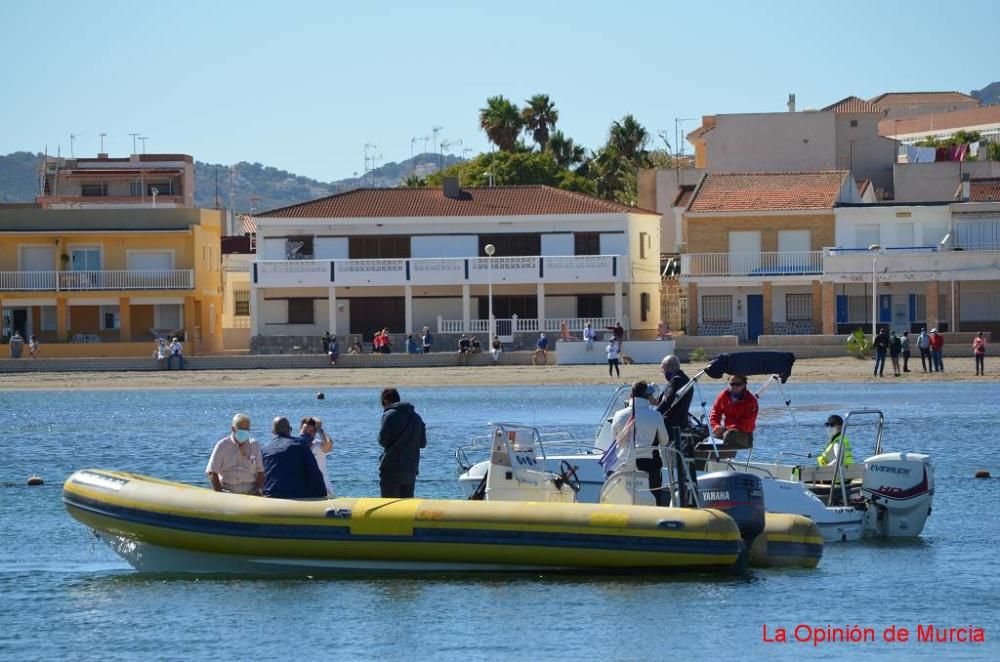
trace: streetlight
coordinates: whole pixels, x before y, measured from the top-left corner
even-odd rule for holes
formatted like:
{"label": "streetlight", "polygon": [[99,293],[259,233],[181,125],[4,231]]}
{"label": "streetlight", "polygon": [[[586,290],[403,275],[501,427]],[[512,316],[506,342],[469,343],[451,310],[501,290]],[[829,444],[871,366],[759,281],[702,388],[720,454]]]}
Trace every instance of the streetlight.
{"label": "streetlight", "polygon": [[496,335],[495,324],[492,301],[492,259],[495,252],[495,246],[492,244],[488,244],[484,247],[484,251],[488,257],[488,343],[492,343],[493,339]]}
{"label": "streetlight", "polygon": [[877,322],[877,282],[876,269],[877,259],[882,248],[880,244],[871,244],[867,249],[873,253],[872,280],[872,331],[873,343],[877,332],[876,326]]}

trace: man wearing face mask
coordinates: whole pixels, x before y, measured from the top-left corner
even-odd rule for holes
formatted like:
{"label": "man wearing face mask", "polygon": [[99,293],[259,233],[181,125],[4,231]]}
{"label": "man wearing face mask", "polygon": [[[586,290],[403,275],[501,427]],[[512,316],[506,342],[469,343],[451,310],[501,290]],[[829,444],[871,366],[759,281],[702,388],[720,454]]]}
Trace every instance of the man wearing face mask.
{"label": "man wearing face mask", "polygon": [[250,418],[244,414],[237,414],[232,418],[231,433],[216,443],[206,468],[206,472],[214,490],[218,492],[226,491],[235,493],[261,495],[264,483],[264,470],[260,447],[257,441],[250,437]]}
{"label": "man wearing face mask", "polygon": [[[679,399],[676,394],[691,380],[682,370],[677,356],[670,354],[661,361],[661,369],[667,383],[656,405],[656,410],[662,415],[671,443],[686,458],[693,457],[693,448],[682,445],[681,432],[689,428],[689,409],[694,393],[694,389],[689,389]],[[681,463],[675,462],[681,504],[687,504],[686,484]]]}
{"label": "man wearing face mask", "polygon": [[825,426],[829,441],[827,445],[817,461],[820,466],[835,465],[841,446],[843,449],[843,453],[842,466],[847,466],[854,463],[851,445],[847,437],[842,434],[844,420],[838,415],[830,415],[826,421]]}

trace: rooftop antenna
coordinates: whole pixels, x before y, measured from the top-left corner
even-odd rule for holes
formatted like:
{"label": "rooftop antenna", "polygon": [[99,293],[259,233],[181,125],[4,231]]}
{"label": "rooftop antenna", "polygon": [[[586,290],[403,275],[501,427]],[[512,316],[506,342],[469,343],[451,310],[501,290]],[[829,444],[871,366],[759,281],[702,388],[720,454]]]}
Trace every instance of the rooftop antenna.
{"label": "rooftop antenna", "polygon": [[133,142],[133,147],[132,154],[137,154],[136,145],[136,141],[137,137],[141,134],[137,133],[129,133],[128,136],[129,134],[132,138]]}
{"label": "rooftop antenna", "polygon": [[[374,173],[375,151],[377,149],[377,145],[369,143],[365,143],[364,148],[365,157],[364,170],[364,174],[369,177],[369,182],[373,187],[374,183]],[[369,163],[371,163],[371,168],[369,168]]]}
{"label": "rooftop antenna", "polygon": [[74,149],[74,145],[75,139],[86,134],[86,132],[82,132],[78,133],[71,133],[70,136],[71,158],[75,158]]}
{"label": "rooftop antenna", "polygon": [[[684,155],[684,147],[680,138],[682,127],[685,122],[693,121],[697,118],[675,118],[675,144],[677,151],[675,154],[675,161]],[[676,167],[679,169],[679,163]]]}
{"label": "rooftop antenna", "polygon": [[236,194],[235,191],[234,176],[235,166],[230,165],[229,170],[229,203],[230,209],[232,213],[236,213],[235,206],[235,198]]}
{"label": "rooftop antenna", "polygon": [[150,138],[146,136],[140,136],[139,135],[138,140],[142,142],[142,153],[146,155],[146,141]]}
{"label": "rooftop antenna", "polygon": [[423,153],[427,153],[428,151],[428,144],[431,140],[431,136],[429,135],[425,135],[422,139],[424,143]]}
{"label": "rooftop antenna", "polygon": [[438,152],[437,143],[437,137],[439,133],[443,128],[442,126],[436,125],[432,127],[432,131],[434,152]]}
{"label": "rooftop antenna", "polygon": [[[104,138],[105,138],[107,134],[103,132],[99,133],[100,139],[100,152],[101,154],[105,153],[104,150]],[[72,153],[72,145],[71,147],[71,155]]]}
{"label": "rooftop antenna", "polygon": [[420,139],[416,137],[412,137],[410,142],[411,146],[411,175],[415,175],[416,165],[414,159],[414,151],[415,143]]}

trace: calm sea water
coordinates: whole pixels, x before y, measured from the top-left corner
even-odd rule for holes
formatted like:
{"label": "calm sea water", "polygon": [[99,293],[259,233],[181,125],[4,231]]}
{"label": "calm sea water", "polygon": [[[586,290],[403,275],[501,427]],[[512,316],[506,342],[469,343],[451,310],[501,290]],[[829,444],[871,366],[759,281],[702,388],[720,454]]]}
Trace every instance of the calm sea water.
{"label": "calm sea water", "polygon": [[[762,451],[821,445],[822,422],[829,413],[861,406],[881,407],[888,417],[887,449],[929,452],[934,458],[937,482],[934,511],[920,541],[828,545],[818,570],[754,571],[748,576],[594,577],[527,575],[377,577],[311,580],[164,579],[139,576],[63,511],[60,484],[71,471],[86,467],[117,468],[185,481],[199,481],[213,443],[226,433],[232,412],[247,410],[260,437],[274,415],[322,415],[337,441],[328,467],[341,496],[376,494],[378,398],[376,389],[328,389],[326,401],[315,400],[318,384],[302,389],[103,392],[91,391],[0,393],[0,437],[5,459],[0,469],[0,658],[159,659],[359,658],[461,660],[496,658],[547,659],[688,659],[817,657],[995,659],[1000,655],[1000,605],[998,573],[1000,480],[973,480],[978,467],[1000,474],[996,451],[1000,421],[999,384],[797,385],[789,389],[798,423],[783,409],[778,391],[765,394],[757,442]],[[422,388],[403,391],[427,420],[429,437],[417,495],[458,499],[453,450],[495,419],[590,435],[612,387]],[[763,627],[791,629],[802,623],[817,627],[855,625],[881,630],[893,624],[915,630],[918,624],[985,627],[987,644],[771,644],[762,641]],[[48,479],[43,488],[21,486],[32,472]],[[855,456],[865,456],[865,434],[857,430]],[[710,402],[719,388],[713,385],[702,396]]]}

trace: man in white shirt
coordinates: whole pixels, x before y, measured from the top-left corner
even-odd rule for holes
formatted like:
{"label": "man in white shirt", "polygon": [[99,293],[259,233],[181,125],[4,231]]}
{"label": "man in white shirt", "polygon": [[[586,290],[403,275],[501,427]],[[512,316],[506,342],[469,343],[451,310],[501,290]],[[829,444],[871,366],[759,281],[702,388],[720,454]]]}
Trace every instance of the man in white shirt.
{"label": "man in white shirt", "polygon": [[170,353],[167,362],[168,370],[171,370],[175,359],[179,360],[180,370],[184,369],[183,347],[178,338],[174,337],[170,347]]}
{"label": "man in white shirt", "polygon": [[669,442],[669,436],[662,416],[652,407],[651,390],[645,381],[636,381],[632,387],[632,405],[616,412],[612,420],[612,434],[616,444],[627,452],[619,452],[619,456],[625,460],[634,459],[636,468],[649,474],[649,484],[657,505],[665,506],[670,501],[662,488],[662,461],[658,447],[666,447]]}
{"label": "man in white shirt", "polygon": [[206,472],[214,490],[246,494],[260,495],[264,484],[265,476],[260,447],[257,441],[250,437],[250,418],[244,414],[236,414],[233,418],[230,434],[216,443],[206,468]]}

